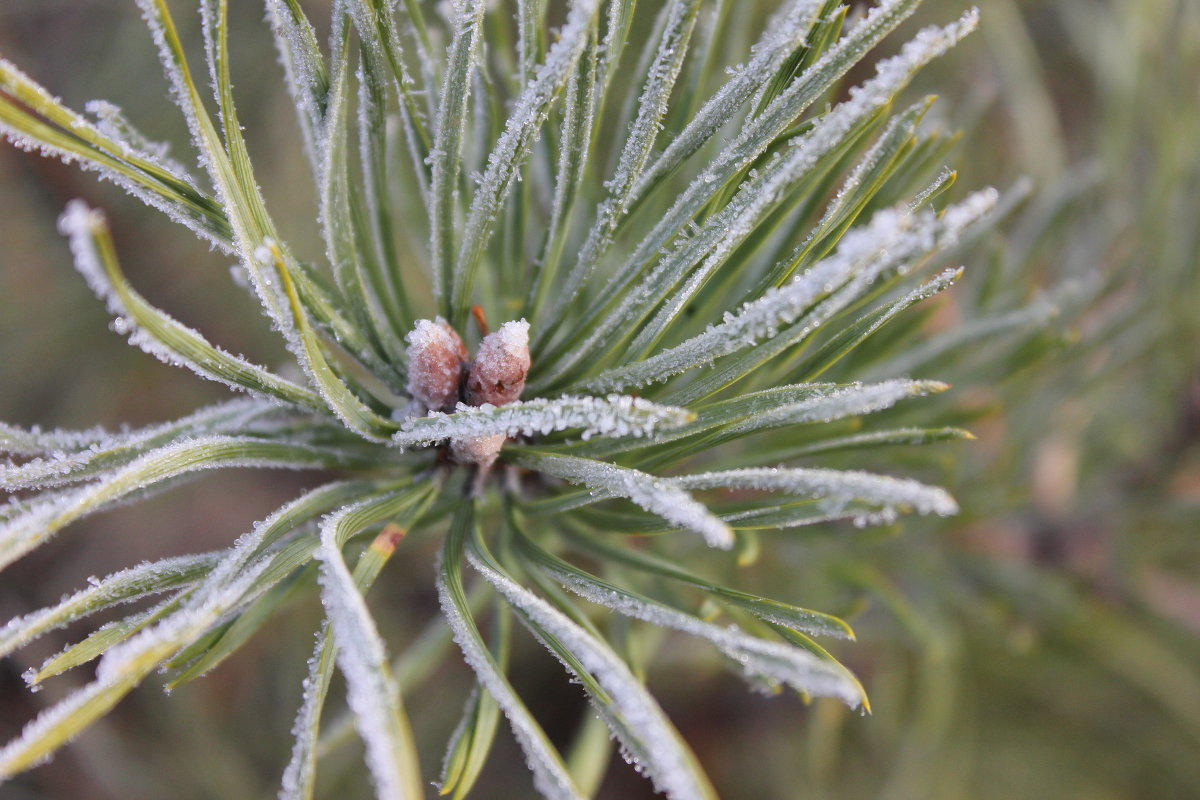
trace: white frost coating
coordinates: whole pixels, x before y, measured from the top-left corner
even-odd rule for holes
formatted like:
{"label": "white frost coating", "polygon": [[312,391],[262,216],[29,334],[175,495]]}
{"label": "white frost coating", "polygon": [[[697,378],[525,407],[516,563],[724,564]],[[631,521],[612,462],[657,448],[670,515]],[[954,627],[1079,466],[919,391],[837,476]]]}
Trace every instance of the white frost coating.
{"label": "white frost coating", "polygon": [[956,22],[942,27],[934,26],[921,29],[915,37],[904,45],[899,53],[878,63],[875,76],[860,86],[851,88],[849,92],[850,97],[822,118],[816,127],[796,145],[791,154],[785,158],[779,175],[769,185],[786,183],[788,173],[808,166],[839,141],[854,124],[871,112],[887,103],[912,77],[921,67],[943,54],[977,27],[979,15],[977,9],[972,9],[961,16]]}
{"label": "white frost coating", "polygon": [[632,202],[645,192],[652,181],[714,134],[759,87],[767,83],[792,49],[802,46],[821,5],[815,0],[793,0],[790,4],[773,16],[759,41],[753,48],[754,55],[746,65],[735,68],[733,76],[697,113],[654,164],[643,175],[695,21],[694,9],[684,18],[687,3],[678,2],[671,8],[656,57],[640,99],[638,115],[631,128],[613,176],[608,183],[611,195],[598,206],[595,220],[563,289],[562,298],[569,299],[575,295],[608,249],[616,226]]}
{"label": "white frost coating", "polygon": [[379,635],[365,603],[342,556],[336,535],[339,522],[371,500],[362,503],[346,507],[322,521],[320,532],[320,544],[315,554],[320,563],[321,599],[337,639],[337,662],[346,679],[349,704],[356,717],[358,729],[366,747],[366,758],[379,798],[416,798],[411,789],[418,777],[410,772],[416,767],[408,757],[410,735],[399,714],[400,692],[392,678],[383,640]]}
{"label": "white frost coating", "polygon": [[932,279],[918,286],[893,302],[886,310],[886,314],[874,320],[867,329],[859,335],[868,335],[877,330],[895,315],[916,303],[931,297],[950,287],[962,275],[962,269],[945,269]]}
{"label": "white frost coating", "polygon": [[530,0],[518,0],[516,15],[518,27],[517,51],[517,62],[520,77],[522,82],[526,82],[535,65],[534,60],[536,53],[536,28],[538,21],[535,15],[538,7]]}
{"label": "white frost coating", "polygon": [[149,486],[199,470],[240,467],[306,469],[331,466],[331,456],[317,448],[268,441],[252,437],[237,437],[216,435],[182,440],[146,454],[113,473],[78,489],[39,497],[29,502],[23,510],[0,523],[0,567],[6,566],[52,536],[57,531],[71,522]]}
{"label": "white frost coating", "polygon": [[638,102],[638,113],[631,125],[613,174],[607,182],[608,196],[597,208],[595,220],[581,249],[577,266],[571,271],[571,282],[563,289],[567,297],[574,296],[579,284],[607,249],[618,221],[627,211],[630,190],[649,158],[674,86],[680,72],[697,16],[699,4],[694,0],[672,0],[656,53]]}
{"label": "white frost coating", "polygon": [[247,591],[254,587],[258,578],[272,563],[271,553],[257,555],[263,546],[345,499],[347,483],[335,483],[319,487],[282,506],[241,536],[192,595],[185,607],[156,626],[106,653],[101,663],[100,676],[106,664],[112,671],[119,671],[127,661],[147,646],[167,640],[183,642],[210,625],[209,619],[215,620],[244,603]]}
{"label": "white frost coating", "polygon": [[[260,230],[260,221],[248,212],[247,206],[263,205],[257,186],[244,187],[237,184],[232,164],[199,96],[191,87],[182,52],[176,51],[167,35],[169,20],[164,16],[167,11],[165,0],[136,0],[151,33],[162,64],[172,88],[172,97],[183,113],[202,165],[210,177],[234,234],[234,249],[248,272],[256,295],[273,324],[283,337],[285,345],[315,384],[321,386],[314,376],[310,357],[302,342],[288,303],[274,275],[274,260],[260,258],[261,252],[270,253],[272,230]],[[231,135],[240,136],[240,131],[234,130]]]}
{"label": "white frost coating", "polygon": [[865,472],[810,468],[748,468],[682,476],[671,479],[682,488],[694,490],[724,488],[763,491],[780,491],[801,496],[820,498],[836,504],[859,500],[889,508],[911,508],[921,514],[954,515],[959,507],[945,490],[909,479],[892,477]]}
{"label": "white frost coating", "polygon": [[[644,263],[673,235],[704,206],[723,184],[765,151],[769,144],[787,129],[801,113],[892,29],[911,13],[918,0],[886,0],[870,12],[862,25],[846,35],[816,63],[795,80],[758,115],[750,119],[739,133],[686,189],[652,232],[645,238],[627,264],[632,265]],[[640,195],[660,173],[669,172],[679,160],[700,145],[702,141],[689,145],[684,154],[666,153],[647,171],[635,193]],[[729,113],[715,115],[723,125]],[[687,142],[681,136],[675,140],[681,144]]]}
{"label": "white frost coating", "polygon": [[464,299],[469,289],[469,271],[473,268],[493,229],[496,216],[531,145],[535,135],[547,118],[551,103],[568,77],[586,46],[599,0],[573,0],[565,22],[541,64],[518,96],[492,151],[476,192],[472,198],[463,229],[462,240],[452,277],[451,298]]}
{"label": "white frost coating", "polygon": [[759,40],[752,48],[752,58],[746,63],[733,68],[731,77],[702,107],[633,188],[630,197],[638,197],[645,192],[651,183],[704,143],[733,117],[739,108],[774,77],[788,55],[804,44],[822,4],[819,0],[794,0],[770,18]]}
{"label": "white frost coating", "polygon": [[[115,317],[113,328],[115,332],[128,335],[129,342],[166,364],[186,367],[202,377],[219,382],[231,388],[265,398],[282,399],[245,382],[238,382],[225,373],[233,371],[297,398],[312,395],[309,391],[210,343],[197,331],[181,323],[159,310],[153,309],[164,325],[181,338],[193,340],[216,351],[221,361],[201,362],[187,357],[135,322],[132,312],[128,309],[107,274],[96,247],[94,237],[97,230],[104,226],[104,218],[101,212],[87,207],[82,201],[75,200],[70,202],[58,222],[60,232],[67,237],[76,267],[95,294],[106,303],[108,309]],[[313,395],[311,405],[320,406],[320,401]]]}
{"label": "white frost coating", "polygon": [[758,115],[750,120],[739,134],[705,169],[719,170],[731,164],[747,164],[776,136],[826,89],[871,51],[886,35],[900,25],[919,5],[920,0],[884,0],[866,14],[858,24],[846,26],[840,39],[808,69],[794,80]]}
{"label": "white frost coating", "polygon": [[486,403],[502,405],[518,400],[524,390],[526,378],[531,365],[528,334],[529,324],[525,319],[506,322],[497,330],[484,337],[480,343],[474,360],[468,371],[463,393],[467,402],[472,405],[482,405]]}
{"label": "white frost coating", "polygon": [[468,551],[468,558],[472,566],[514,606],[522,611],[538,627],[558,640],[599,683],[611,698],[611,709],[603,709],[607,714],[616,711],[624,725],[610,726],[629,753],[635,755],[638,769],[649,775],[658,791],[675,800],[701,800],[714,797],[710,788],[700,778],[693,758],[656,701],[611,649],[549,604],[480,558],[473,551]]}
{"label": "white frost coating", "polygon": [[517,456],[514,460],[522,465],[591,489],[627,498],[645,510],[662,518],[673,525],[699,533],[710,546],[725,549],[732,547],[734,540],[732,532],[726,524],[714,515],[701,503],[667,479],[660,478],[638,470],[589,459],[557,455],[538,455],[534,456]]}
{"label": "white frost coating", "polygon": [[269,554],[256,560],[251,559],[262,543],[325,509],[317,508],[306,516],[299,511],[312,503],[319,505],[327,497],[338,497],[344,490],[343,483],[321,487],[282,507],[240,539],[179,611],[107,651],[98,665],[96,679],[41,713],[23,729],[22,734],[0,750],[0,774],[11,774],[14,770],[10,765],[21,763],[28,751],[36,747],[43,738],[62,728],[75,731],[70,720],[83,709],[108,706],[114,703],[163,661],[242,604],[272,560]]}
{"label": "white frost coating", "polygon": [[214,102],[218,105],[218,114],[224,123],[224,116],[223,111],[220,107],[221,101],[221,92],[218,77],[218,42],[219,34],[217,30],[219,22],[220,11],[216,6],[216,0],[199,0],[198,4],[201,21],[201,28],[205,60],[209,75],[209,80]]}
{"label": "white frost coating", "polygon": [[[399,69],[398,88],[405,94],[413,93],[417,83],[408,70],[408,58],[404,55],[403,43],[397,27],[394,10],[385,5],[378,9],[372,7],[375,3],[368,3],[363,0],[339,0],[348,11],[353,20],[361,41],[367,45],[370,58],[374,59],[377,65],[394,64]],[[414,36],[417,60],[426,79],[432,76],[432,61],[419,36]],[[411,110],[402,98],[402,107],[406,113],[418,111],[415,104]],[[381,25],[384,31],[381,39],[378,29]]]}
{"label": "white frost coating", "polygon": [[[674,290],[656,316],[640,333],[632,346],[634,353],[650,345],[723,262],[756,228],[763,218],[797,181],[810,172],[850,134],[859,123],[877,110],[887,105],[921,67],[944,53],[976,27],[978,11],[966,12],[954,25],[924,28],[894,56],[877,64],[875,78],[849,90],[850,98],[821,118],[814,128],[757,179],[752,176],[739,193],[745,196],[709,221],[709,227],[719,224],[719,232],[699,267],[688,271],[683,287],[676,286],[684,274],[679,270],[658,269],[669,276],[669,284]],[[648,281],[658,284],[653,274]],[[690,265],[693,258],[688,258],[684,265]]]}
{"label": "white frost coating", "polygon": [[98,449],[77,453],[58,452],[17,465],[0,463],[0,490],[7,491],[48,488],[85,479],[96,476],[96,471],[86,469],[103,450]]}
{"label": "white frost coating", "polygon": [[30,692],[40,692],[44,687],[44,681],[62,674],[68,670],[94,660],[102,653],[94,646],[120,642],[173,609],[180,598],[186,596],[186,590],[181,590],[165,597],[143,609],[135,611],[125,616],[102,624],[80,642],[65,644],[61,650],[43,660],[40,666],[27,669],[21,676]]}
{"label": "white frost coating", "polygon": [[[881,253],[881,258],[869,263],[843,286],[804,315],[802,319],[756,347],[747,357],[750,361],[750,367],[744,359],[740,364],[734,363],[732,372],[718,372],[695,381],[675,394],[676,402],[687,403],[704,396],[720,386],[721,381],[730,381],[785,351],[803,340],[865,293],[876,279],[887,270],[892,268],[901,273],[907,268],[906,263],[896,263],[895,252]],[[996,198],[995,190],[989,189],[968,198],[968,204],[975,205],[976,219],[993,208]]]}
{"label": "white frost coating", "polygon": [[[278,405],[256,400],[240,399],[214,405],[175,421],[134,431],[110,434],[97,430],[97,437],[85,432],[72,437],[73,432],[62,432],[68,435],[57,440],[60,444],[50,449],[37,451],[42,455],[18,465],[0,464],[0,489],[10,490],[54,486],[95,476],[97,472],[116,469],[151,448],[161,446],[178,437],[204,435],[226,432],[248,433],[256,420],[282,410]],[[0,451],[4,450],[4,426],[0,426]]]}
{"label": "white frost coating", "polygon": [[453,234],[453,217],[457,204],[462,145],[468,116],[470,78],[477,55],[480,30],[486,5],[485,0],[467,0],[469,6],[457,3],[447,16],[453,31],[435,117],[434,140],[427,157],[430,168],[430,249],[432,278],[435,296],[444,297],[451,290],[448,284]]}
{"label": "white frost coating", "polygon": [[[359,158],[363,183],[362,197],[366,208],[369,248],[373,251],[376,264],[383,265],[382,274],[373,278],[373,283],[381,288],[366,293],[376,325],[384,322],[388,315],[384,308],[386,297],[394,304],[411,291],[403,288],[399,276],[385,266],[391,263],[389,234],[384,230],[384,220],[392,218],[391,187],[388,180],[389,166],[389,128],[395,129],[397,122],[395,118],[389,118],[387,108],[388,86],[361,64],[356,74],[358,103],[356,108]],[[390,344],[398,338],[398,323],[386,320],[386,339]],[[415,172],[419,177],[420,193],[424,199],[424,169],[421,165]]]}
{"label": "white frost coating", "polygon": [[323,625],[317,634],[313,653],[308,662],[308,671],[302,683],[302,701],[291,730],[294,741],[290,759],[282,776],[278,800],[304,800],[311,795],[311,786],[315,770],[314,756],[316,749],[315,735],[322,702],[324,698],[319,691],[318,680],[318,668],[326,641],[326,629]]}
{"label": "white frost coating", "polygon": [[38,425],[26,430],[0,421],[0,453],[27,456],[38,456],[51,455],[57,452],[77,450],[101,445],[120,437],[99,427],[79,431],[64,429],[43,431]]}
{"label": "white frost coating", "polygon": [[[85,117],[64,106],[61,99],[56,97],[9,60],[0,57],[0,89],[20,100],[25,105],[35,109],[48,106],[53,108],[57,117],[51,121],[66,129],[76,136],[104,141],[112,137]],[[114,141],[111,154],[117,156],[142,155],[134,148],[120,141]]]}
{"label": "white frost coating", "polygon": [[911,200],[909,204],[909,209],[913,210],[920,209],[930,197],[950,180],[955,172],[948,167],[943,167],[934,179]]}
{"label": "white frost coating", "polygon": [[[67,164],[76,164],[84,169],[97,172],[102,179],[111,181],[144,203],[162,212],[174,221],[188,228],[217,248],[227,252],[231,247],[210,228],[212,221],[204,218],[177,199],[165,197],[106,163],[44,142],[0,121],[0,133],[18,148],[60,160]],[[0,87],[7,89],[17,97],[28,96],[35,102],[53,106],[64,118],[70,133],[89,140],[88,149],[99,141],[102,152],[117,160],[128,163],[133,171],[146,172],[146,162],[152,167],[173,173],[172,177],[187,185],[198,194],[203,194],[183,171],[178,174],[164,165],[156,163],[126,141],[113,139],[100,127],[62,105],[61,101],[7,60],[0,58]],[[161,178],[147,173],[147,179],[157,183]]]}
{"label": "white frost coating", "polygon": [[854,384],[830,393],[792,403],[783,404],[761,412],[728,427],[729,433],[743,433],[794,424],[830,421],[880,411],[891,407],[901,400],[946,390],[946,384],[934,381],[915,381],[904,379],[895,379],[872,384]]}
{"label": "white frost coating", "polygon": [[231,206],[225,193],[223,183],[207,153],[202,125],[191,102],[192,95],[188,88],[188,80],[167,39],[165,22],[157,5],[161,0],[136,0],[154,41],[163,68],[171,88],[171,97],[183,113],[201,164],[221,194],[221,206],[227,209]]}
{"label": "white frost coating", "polygon": [[309,156],[312,167],[316,171],[315,151],[318,134],[323,120],[317,95],[320,77],[326,70],[319,50],[313,47],[315,34],[311,29],[303,27],[304,20],[295,18],[283,0],[266,0],[267,15],[279,54],[280,61],[284,68],[286,82],[299,116],[306,152]]}
{"label": "white frost coating", "polygon": [[211,246],[225,253],[232,253],[232,245],[208,227],[206,221],[196,215],[193,210],[175,201],[166,199],[160,194],[149,190],[142,184],[108,166],[24,135],[0,121],[0,134],[14,146],[27,152],[35,153],[43,157],[59,159],[62,163],[77,166],[83,170],[96,172],[100,179],[110,181],[148,206],[161,212],[174,222],[187,228]]}
{"label": "white frost coating", "polygon": [[[387,440],[378,432],[381,427],[388,427],[388,422],[377,415],[356,395],[325,360],[302,303],[294,312],[281,310],[287,305],[282,290],[272,285],[271,279],[260,273],[251,273],[264,279],[263,290],[272,297],[273,308],[278,308],[283,315],[276,319],[276,328],[284,338],[285,345],[296,358],[309,383],[317,388],[324,407],[335,415],[351,430],[369,441],[380,442]],[[278,256],[275,241],[267,237],[255,251],[253,257],[260,266],[277,267],[280,275],[288,271],[286,263]],[[301,325],[307,335],[301,335]]]}
{"label": "white frost coating", "polygon": [[464,711],[455,727],[447,739],[445,753],[443,754],[440,781],[434,784],[439,790],[439,794],[447,794],[446,785],[452,759],[462,740],[468,733],[473,721],[472,707],[480,700],[481,685],[477,682],[471,689],[464,703]]}
{"label": "white frost coating", "polygon": [[406,335],[408,371],[407,390],[410,396],[430,410],[439,411],[452,409],[459,398],[465,363],[469,358],[465,345],[455,330],[440,316],[434,320],[420,319],[416,321],[413,330]]}
{"label": "white frost coating", "polygon": [[0,58],[0,86],[28,105],[53,107],[58,117],[51,121],[64,128],[72,135],[87,141],[90,146],[98,146],[115,158],[132,163],[135,168],[142,170],[147,165],[152,165],[182,184],[191,186],[193,183],[185,168],[167,156],[169,145],[148,140],[127,120],[118,106],[103,100],[92,100],[85,104],[85,111],[98,117],[96,123],[64,106],[61,100],[54,96],[7,59]]}
{"label": "white frost coating", "polygon": [[182,184],[193,184],[192,179],[183,165],[169,156],[170,143],[152,141],[139,132],[126,117],[120,107],[106,100],[98,99],[86,102],[84,110],[97,118],[96,129],[123,148],[121,155],[138,157],[162,169]]}
{"label": "white frost coating", "polygon": [[[845,385],[818,383],[794,384],[751,393],[701,409],[693,423],[674,429],[662,430],[655,435],[654,444],[667,443],[685,437],[723,428],[722,436],[733,437],[757,430],[802,423],[821,422],[866,414],[885,409],[906,398],[927,395],[945,390],[948,385],[935,381],[915,381],[903,379],[894,379],[872,384],[849,384]],[[597,442],[595,446],[581,448],[579,454],[594,458],[609,456],[630,449],[618,443]]]}
{"label": "white frost coating", "polygon": [[[385,75],[392,72],[392,67],[398,67],[399,75],[395,77],[400,96],[398,115],[421,196],[428,204],[429,186],[422,154],[423,147],[417,128],[427,128],[426,117],[433,118],[436,113],[433,92],[419,87],[410,72],[396,18],[396,2],[376,9],[377,3],[368,3],[363,0],[339,0],[348,8],[360,38],[367,46],[367,67],[378,74]],[[425,45],[425,38],[415,30],[411,17],[405,14],[406,32],[413,45],[415,60],[421,73],[425,87],[433,87],[436,83],[437,60]],[[420,108],[420,95],[424,95],[425,111]],[[384,29],[382,37],[377,33],[380,22]],[[341,56],[335,53],[334,58],[340,60]]]}
{"label": "white frost coating", "polygon": [[824,296],[854,279],[854,297],[886,270],[902,266],[909,261],[955,242],[964,229],[995,207],[997,193],[990,188],[973,194],[961,203],[951,207],[939,219],[930,209],[917,212],[888,209],[877,212],[868,225],[854,229],[843,237],[836,252],[795,277],[788,285],[771,289],[734,312],[726,312],[724,320],[680,344],[638,362],[615,367],[582,384],[583,389],[604,391],[654,383],[776,336],[780,329],[795,321]]}
{"label": "white frost coating", "polygon": [[643,620],[657,626],[676,630],[709,640],[723,653],[741,666],[748,677],[762,677],[772,682],[786,684],[802,692],[838,698],[851,707],[857,707],[862,701],[862,690],[840,665],[820,658],[805,650],[780,642],[763,640],[748,634],[734,625],[723,627],[705,621],[667,605],[626,591],[614,585],[545,563],[542,567],[567,588],[590,601],[607,607],[623,615]]}
{"label": "white frost coating", "polygon": [[653,435],[656,430],[674,428],[687,422],[694,416],[686,409],[661,405],[639,398],[613,394],[605,398],[583,397],[567,397],[545,400],[516,401],[500,407],[489,405],[474,407],[459,403],[455,414],[431,412],[427,417],[404,420],[401,431],[393,435],[392,442],[399,447],[426,446],[442,440],[502,434],[508,437],[523,435],[543,435],[556,431],[579,428],[584,440],[595,436],[616,437],[644,437]]}
{"label": "white frost coating", "polygon": [[[583,358],[610,343],[613,336],[651,311],[663,298],[669,301],[638,342],[647,345],[682,306],[756,227],[761,219],[789,189],[853,131],[855,125],[886,104],[925,63],[942,54],[976,26],[978,14],[972,10],[951,26],[924,28],[893,57],[877,63],[877,76],[850,91],[850,98],[820,118],[816,126],[786,153],[772,160],[768,169],[746,181],[727,207],[709,218],[695,236],[679,242],[677,248],[663,256],[651,273],[638,283],[653,290],[627,294],[580,345],[549,370],[546,380],[551,380]],[[730,155],[732,147],[707,166],[635,250],[599,297],[606,303],[615,294],[626,292],[637,273],[700,210],[699,198],[707,198],[745,162],[740,155]],[[770,110],[790,96],[786,91],[757,119],[766,118]],[[738,140],[762,133],[751,123]],[[796,81],[791,88],[798,92],[803,81]],[[686,277],[686,286],[677,286]]]}
{"label": "white frost coating", "polygon": [[54,705],[40,712],[36,718],[25,725],[21,734],[0,749],[0,775],[8,776],[29,766],[44,761],[49,755],[38,756],[30,762],[27,754],[31,751],[36,751],[42,739],[54,735],[57,730],[64,728],[77,734],[70,722],[78,714],[93,714],[97,707],[102,708],[116,701],[114,696],[123,696],[129,689],[128,682],[139,680],[152,669],[152,665],[128,674],[111,674],[98,679],[71,693]]}
{"label": "white frost coating", "polygon": [[[843,182],[834,198],[829,202],[821,218],[805,238],[793,251],[792,258],[806,250],[817,236],[828,229],[854,192],[861,184],[864,176],[878,164],[885,150],[896,145],[901,140],[911,135],[915,129],[916,123],[912,116],[914,112],[924,107],[926,103],[918,103],[891,119],[876,141],[861,158],[851,173]],[[908,211],[915,211],[921,204],[909,204]]]}
{"label": "white frost coating", "polygon": [[[319,133],[316,160],[315,178],[318,189],[318,216],[326,255],[339,288],[364,306],[368,319],[376,319],[363,280],[363,271],[350,243],[354,236],[349,213],[347,139],[348,112],[353,100],[350,85],[353,63],[351,58],[339,57],[334,60],[326,104],[324,123]],[[333,36],[340,42],[347,22],[344,14],[335,14]]]}
{"label": "white frost coating", "polygon": [[[494,334],[495,347],[497,353],[507,353],[528,348],[529,338],[528,333],[530,325],[525,319],[505,321]],[[481,344],[479,356],[484,356],[484,351]],[[494,335],[489,333],[485,340]]]}
{"label": "white frost coating", "polygon": [[435,320],[421,319],[416,320],[414,327],[405,337],[406,342],[412,347],[425,348],[433,345],[446,346],[456,349],[461,345],[461,339],[455,340],[447,329],[448,323],[439,316]]}
{"label": "white frost coating", "polygon": [[462,614],[443,578],[444,570],[457,569],[457,565],[448,566],[441,561],[443,557],[440,553],[436,584],[441,608],[455,640],[472,670],[503,711],[524,754],[538,792],[550,800],[583,800],[583,796],[575,786],[560,758],[549,743],[542,731],[499,668],[491,654],[483,644],[473,623]]}
{"label": "white frost coating", "polygon": [[217,564],[223,553],[214,552],[176,557],[143,563],[112,574],[65,598],[56,604],[12,619],[0,630],[0,658],[49,632],[58,629],[99,610],[140,599],[150,594],[191,584]]}
{"label": "white frost coating", "polygon": [[581,99],[579,71],[571,71],[564,93],[565,97],[560,130],[560,145],[555,171],[554,193],[543,245],[536,264],[536,279],[531,282],[529,298],[535,300],[543,282],[547,280],[545,269],[553,248],[554,237],[563,235],[561,229],[569,200],[578,188],[579,170],[588,162],[592,137],[588,135],[594,128],[596,105],[595,67],[587,83],[587,90]]}

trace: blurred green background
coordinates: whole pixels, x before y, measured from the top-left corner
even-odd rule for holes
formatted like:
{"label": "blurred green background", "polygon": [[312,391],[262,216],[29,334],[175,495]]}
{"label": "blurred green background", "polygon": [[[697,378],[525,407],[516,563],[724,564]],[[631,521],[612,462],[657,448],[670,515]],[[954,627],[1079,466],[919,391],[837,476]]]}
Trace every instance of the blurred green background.
{"label": "blurred green background", "polygon": [[[938,92],[934,115],[964,134],[953,161],[960,188],[1032,180],[1030,195],[995,232],[955,254],[968,274],[950,299],[912,318],[934,345],[914,357],[914,375],[950,381],[956,388],[914,410],[926,423],[965,424],[980,440],[898,455],[889,467],[939,480],[957,495],[964,513],[948,521],[912,520],[880,532],[841,530],[769,540],[770,556],[737,578],[762,593],[852,616],[860,640],[837,651],[868,688],[875,714],[863,718],[834,703],[755,695],[706,652],[687,643],[665,650],[650,681],[727,798],[1200,798],[1200,93],[1200,2],[1190,0],[981,0],[982,30],[926,72],[909,93]],[[284,355],[250,298],[229,281],[228,260],[123,193],[75,169],[3,146],[0,150],[0,419],[44,426],[139,425],[179,416],[226,393],[127,346],[72,268],[54,221],[68,200],[79,196],[108,211],[126,271],[145,296],[229,349],[272,364]],[[318,611],[312,593],[302,594],[266,631],[217,672],[168,697],[149,684],[45,767],[0,790],[4,798],[245,798],[274,796]],[[221,547],[304,485],[306,477],[216,475],[72,528],[7,572],[0,584],[0,617],[25,613],[96,576],[145,559]],[[152,137],[183,143],[184,132],[135,7],[119,0],[5,0],[0,6],[0,52],[76,108],[99,96],[119,104]],[[291,109],[259,2],[233,2],[235,85],[259,179],[286,234],[299,250],[315,251],[315,206]],[[414,543],[371,598],[389,642],[399,650],[437,610],[432,587],[432,541]],[[433,775],[471,679],[456,654],[410,701],[428,774]],[[31,696],[18,675],[80,634],[70,630],[0,663],[0,738],[9,739],[36,710],[86,678],[76,674]],[[516,681],[552,733],[568,737],[583,703],[553,662],[531,645],[517,653]],[[504,731],[477,797],[532,797],[520,754]],[[342,797],[367,797],[366,779],[352,748],[334,755],[327,788]],[[603,798],[649,797],[651,789],[629,769],[613,767],[601,792]],[[963,2],[928,0],[905,30],[958,15]],[[999,337],[988,324],[1031,305],[1037,313]],[[188,42],[199,43],[195,20],[177,2]],[[303,3],[314,19],[328,18],[320,2]],[[773,2],[745,3],[759,17]],[[904,32],[880,48],[893,53]]]}

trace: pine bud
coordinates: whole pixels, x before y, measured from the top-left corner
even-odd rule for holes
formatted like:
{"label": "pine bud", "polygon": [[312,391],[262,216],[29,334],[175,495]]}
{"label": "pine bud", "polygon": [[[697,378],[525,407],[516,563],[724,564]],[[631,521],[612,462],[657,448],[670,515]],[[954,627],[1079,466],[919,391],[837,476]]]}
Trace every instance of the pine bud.
{"label": "pine bud", "polygon": [[428,410],[452,411],[458,401],[463,367],[469,356],[462,339],[444,319],[439,317],[433,321],[425,319],[417,320],[414,329],[405,337],[409,345],[407,351],[409,375],[407,389],[411,396],[425,405]]}
{"label": "pine bud", "polygon": [[465,393],[466,403],[477,406],[487,403],[498,406],[512,402],[520,398],[531,363],[528,342],[528,323],[523,319],[505,323],[497,330],[484,337],[468,374]]}
{"label": "pine bud", "polygon": [[495,435],[455,439],[450,442],[450,449],[454,460],[462,464],[476,464],[485,475],[497,458],[503,445],[507,438],[503,433]]}

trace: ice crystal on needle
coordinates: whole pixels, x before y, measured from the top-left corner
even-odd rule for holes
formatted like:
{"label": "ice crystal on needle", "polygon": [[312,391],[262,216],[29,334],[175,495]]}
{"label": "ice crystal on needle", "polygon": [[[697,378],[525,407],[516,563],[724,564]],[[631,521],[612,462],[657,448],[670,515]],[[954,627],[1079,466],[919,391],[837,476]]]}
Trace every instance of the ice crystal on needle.
{"label": "ice crystal on needle", "polygon": [[695,415],[685,409],[657,404],[638,398],[614,394],[604,398],[568,396],[551,400],[515,401],[499,407],[487,404],[476,407],[460,402],[454,414],[431,413],[424,417],[409,419],[402,423],[402,430],[391,438],[398,446],[428,445],[443,440],[471,436],[503,434],[508,437],[544,435],[563,430],[581,429],[581,438],[604,437],[650,437],[658,432],[675,429],[692,420]]}

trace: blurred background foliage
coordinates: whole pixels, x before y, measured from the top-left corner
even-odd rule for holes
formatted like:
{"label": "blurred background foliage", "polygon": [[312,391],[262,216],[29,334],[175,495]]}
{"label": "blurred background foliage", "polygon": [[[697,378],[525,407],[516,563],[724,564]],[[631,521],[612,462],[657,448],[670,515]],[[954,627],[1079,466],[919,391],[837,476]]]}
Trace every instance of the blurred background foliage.
{"label": "blurred background foliage", "polygon": [[[960,137],[949,157],[960,191],[992,183],[1018,197],[1001,227],[953,253],[967,274],[947,298],[917,309],[829,375],[832,380],[866,379],[883,366],[954,383],[952,392],[892,412],[897,421],[965,425],[980,439],[897,453],[878,469],[927,477],[953,489],[964,512],[951,520],[910,519],[873,532],[841,526],[763,537],[763,557],[731,578],[760,592],[849,617],[860,638],[837,652],[866,685],[875,714],[862,718],[835,702],[752,695],[709,654],[684,643],[661,650],[649,682],[728,798],[1200,798],[1200,245],[1200,2],[1188,0],[981,0],[982,32],[928,70],[909,94],[936,90],[942,97],[931,116]],[[250,298],[231,283],[221,257],[112,186],[63,165],[0,147],[0,419],[44,426],[138,425],[168,419],[223,397],[223,390],[149,359],[106,331],[108,317],[74,272],[53,221],[75,196],[107,210],[129,277],[149,299],[230,349],[271,364],[282,354]],[[313,592],[304,596],[219,671],[167,698],[148,685],[58,756],[54,768],[36,770],[4,788],[14,798],[250,798],[274,794],[318,610]],[[3,619],[49,603],[73,586],[136,561],[222,546],[303,486],[307,478],[282,473],[268,478],[213,476],[137,506],[102,515],[33,554],[0,587]],[[146,33],[132,4],[111,0],[6,0],[0,7],[0,51],[77,108],[96,96],[115,101],[154,138],[186,141]],[[315,210],[291,110],[259,3],[232,4],[235,80],[254,162],[275,216],[299,250],[315,247]],[[394,562],[372,598],[377,618],[398,651],[435,613],[431,540]],[[558,666],[530,643],[515,653],[514,679],[550,732],[567,740],[583,709],[582,697],[557,679]],[[471,677],[453,658],[409,699],[431,775]],[[70,632],[0,663],[0,738],[7,740],[49,697],[27,693],[18,674],[68,642]],[[519,753],[504,731],[477,795],[504,798],[533,794]],[[334,752],[327,787],[345,797],[366,796],[360,759]],[[647,797],[649,786],[628,770],[612,769],[600,793],[603,798]],[[962,10],[958,0],[927,0],[910,27],[950,19]],[[756,0],[730,24],[755,32],[772,2]],[[320,2],[305,2],[312,19],[328,18]],[[815,463],[863,466],[843,455]]]}

